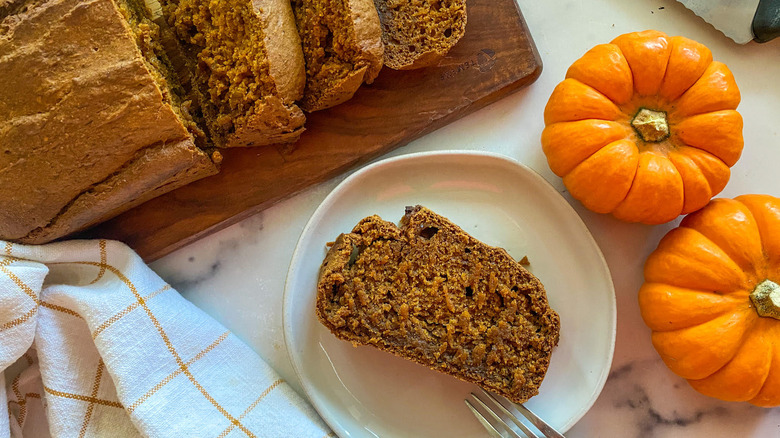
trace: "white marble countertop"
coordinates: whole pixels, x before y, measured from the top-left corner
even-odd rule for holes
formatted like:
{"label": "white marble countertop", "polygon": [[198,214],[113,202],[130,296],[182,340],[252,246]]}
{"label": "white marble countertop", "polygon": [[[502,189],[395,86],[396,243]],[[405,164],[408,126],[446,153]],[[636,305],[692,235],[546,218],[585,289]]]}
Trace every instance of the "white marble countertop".
{"label": "white marble countertop", "polygon": [[[548,1],[518,0],[545,65],[541,77],[527,88],[387,155],[444,149],[489,150],[510,156],[533,168],[560,190],[580,215],[598,242],[611,269],[618,305],[617,341],[611,374],[595,406],[566,435],[573,437],[671,437],[780,436],[780,410],[754,407],[745,403],[725,403],[700,395],[667,369],[651,346],[649,332],[640,317],[637,300],[644,261],[662,236],[679,221],[659,226],[620,223],[610,217],[589,212],[564,192],[563,182],[550,171],[540,147],[543,108],[554,86],[563,79],[567,67],[593,45],[606,42],[623,33],[651,28],[697,40],[711,48],[715,59],[726,63],[734,73],[743,96],[739,110],[744,118],[745,147],[740,161],[732,168],[731,180],[720,196],[730,197],[748,193],[763,193],[780,196],[778,168],[780,161],[780,39],[764,45],[753,43],[743,46],[734,43],[678,3],[670,0],[564,0]],[[152,264],[153,268],[185,296],[239,335],[300,392],[300,386],[288,358],[283,338],[281,310],[285,278],[295,244],[311,213],[343,176],[311,188],[255,216],[175,252]]]}

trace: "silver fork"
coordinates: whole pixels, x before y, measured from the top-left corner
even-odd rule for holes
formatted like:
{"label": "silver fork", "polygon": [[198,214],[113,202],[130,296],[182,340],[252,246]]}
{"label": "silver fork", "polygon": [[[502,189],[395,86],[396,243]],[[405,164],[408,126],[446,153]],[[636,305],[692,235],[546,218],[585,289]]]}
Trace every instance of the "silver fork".
{"label": "silver fork", "polygon": [[[493,419],[493,422],[489,421],[468,399],[464,400],[466,404],[483,426],[495,437],[505,437],[494,424],[498,424],[500,428],[510,433],[510,437],[522,438],[506,421],[507,418],[513,422],[528,438],[536,438],[537,436],[532,430],[518,419],[516,415],[511,412],[493,396],[480,388],[481,395],[489,401],[487,403],[484,401],[473,392],[470,394],[472,399]],[[527,419],[547,438],[563,438],[565,437],[521,404],[508,402],[515,407],[517,411]]]}

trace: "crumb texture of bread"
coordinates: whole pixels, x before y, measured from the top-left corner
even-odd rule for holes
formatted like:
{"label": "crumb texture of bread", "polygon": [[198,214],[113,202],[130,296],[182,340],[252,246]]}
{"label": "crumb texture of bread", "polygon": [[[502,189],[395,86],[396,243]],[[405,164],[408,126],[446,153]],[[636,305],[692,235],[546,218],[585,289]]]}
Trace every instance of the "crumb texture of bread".
{"label": "crumb texture of bread", "polygon": [[350,233],[340,235],[329,250],[320,270],[316,303],[316,313],[320,321],[339,338],[357,345],[370,345],[486,388],[519,403],[536,395],[548,368],[553,348],[558,343],[560,326],[559,316],[549,306],[544,287],[539,280],[521,266],[504,250],[481,243],[447,219],[421,206],[408,209],[399,227],[376,216],[370,216],[360,221]]}
{"label": "crumb texture of bread", "polygon": [[302,96],[304,81],[303,57],[290,3],[280,0],[163,0],[162,10],[170,26],[184,45],[183,52],[197,61],[190,64],[194,72],[193,88],[200,97],[200,104],[212,139],[217,147],[253,146],[296,141],[303,131],[305,116],[294,102]]}
{"label": "crumb texture of bread", "polygon": [[[0,238],[35,243],[46,242],[110,217],[132,206],[127,201],[146,197],[150,193],[159,194],[216,172],[217,168],[207,153],[196,146],[183,114],[175,106],[175,99],[152,47],[140,48],[156,30],[128,14],[127,6],[111,0],[36,0],[9,8],[0,23],[0,123]],[[102,201],[95,205],[85,201],[97,192]],[[150,163],[143,157],[157,157]]]}
{"label": "crumb texture of bread", "polygon": [[181,79],[166,50],[175,41],[175,37],[170,29],[165,25],[162,29],[159,24],[151,19],[151,14],[143,0],[114,0],[134,34],[137,46],[142,55],[141,59],[145,62],[150,74],[160,88],[165,101],[170,103],[172,109],[193,137],[195,144],[202,149],[207,150],[213,149],[213,145],[204,130],[201,113],[192,111],[193,96],[190,91],[182,85]]}
{"label": "crumb texture of bread", "polygon": [[382,29],[382,39],[385,46],[384,64],[392,69],[401,70],[421,68],[433,65],[446,55],[465,33],[467,18],[465,0],[374,0],[380,18]]}
{"label": "crumb texture of bread", "polygon": [[306,68],[306,84],[303,98],[300,104],[303,109],[310,112],[324,109],[340,104],[352,97],[362,83],[372,83],[382,68],[384,48],[382,41],[379,17],[372,0],[293,0],[293,8],[302,44]]}

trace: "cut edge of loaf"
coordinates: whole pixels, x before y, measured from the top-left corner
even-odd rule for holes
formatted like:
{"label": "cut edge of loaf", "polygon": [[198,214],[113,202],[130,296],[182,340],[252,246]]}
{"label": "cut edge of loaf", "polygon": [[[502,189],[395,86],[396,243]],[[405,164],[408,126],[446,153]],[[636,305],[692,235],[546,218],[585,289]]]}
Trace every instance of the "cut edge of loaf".
{"label": "cut edge of loaf", "polygon": [[164,24],[153,20],[153,14],[148,4],[141,0],[112,0],[126,19],[126,25],[135,36],[139,53],[151,77],[160,89],[164,104],[168,105],[192,138],[196,146],[207,153],[214,150],[214,146],[206,134],[206,128],[204,120],[197,113],[191,112],[192,98],[188,95],[166,50],[166,42],[174,38],[171,30]]}
{"label": "cut edge of loaf", "polygon": [[378,13],[372,0],[343,0],[339,1],[295,0],[293,9],[306,63],[306,86],[299,106],[309,113],[333,107],[350,99],[363,83],[372,83],[383,66],[384,50]]}
{"label": "cut edge of loaf", "polygon": [[[464,34],[467,22],[466,0],[422,0],[418,2],[398,2],[394,0],[374,0],[382,27],[382,38],[385,46],[384,57],[384,65],[394,70],[408,70],[433,66],[445,56]],[[412,30],[414,26],[418,26],[423,22],[420,17],[428,18],[427,26],[417,31]]]}
{"label": "cut edge of loaf", "polygon": [[[560,332],[560,319],[556,312],[549,306],[544,287],[540,281],[518,263],[503,249],[487,245],[466,233],[456,225],[445,218],[422,207],[418,206],[406,214],[401,221],[401,228],[374,215],[361,220],[350,233],[339,235],[329,250],[320,268],[316,304],[316,313],[321,323],[340,339],[350,342],[354,345],[368,345],[423,365],[435,371],[442,372],[467,382],[474,383],[516,402],[523,402],[536,395],[549,367],[552,350],[558,343]],[[510,261],[530,284],[522,287],[536,289],[534,308],[543,312],[539,317],[540,324],[548,331],[542,343],[542,353],[535,365],[540,372],[532,376],[535,380],[526,385],[525,377],[518,377],[515,373],[515,381],[523,380],[523,387],[508,388],[474,373],[468,373],[446,362],[431,361],[430,357],[416,356],[405,352],[402,345],[391,345],[383,342],[380,337],[369,339],[357,335],[343,325],[348,324],[341,314],[335,316],[335,324],[326,310],[329,301],[333,300],[337,285],[345,281],[344,267],[357,262],[361,249],[361,229],[369,225],[377,228],[368,230],[388,240],[401,239],[409,233],[410,220],[416,213],[431,214],[445,221],[445,225],[467,236],[467,244],[473,247],[481,244],[492,257]],[[357,303],[361,297],[353,297]]]}
{"label": "cut edge of loaf", "polygon": [[[220,2],[205,0],[161,0],[161,9],[169,25],[175,32],[183,53],[198,61],[188,63],[193,78],[192,91],[202,110],[211,139],[217,147],[244,147],[296,142],[304,129],[305,115],[294,102],[301,97],[303,88],[303,59],[290,4],[283,0],[268,0],[262,3],[251,0],[235,0]],[[232,50],[233,44],[224,44],[225,39],[240,41],[239,50]]]}

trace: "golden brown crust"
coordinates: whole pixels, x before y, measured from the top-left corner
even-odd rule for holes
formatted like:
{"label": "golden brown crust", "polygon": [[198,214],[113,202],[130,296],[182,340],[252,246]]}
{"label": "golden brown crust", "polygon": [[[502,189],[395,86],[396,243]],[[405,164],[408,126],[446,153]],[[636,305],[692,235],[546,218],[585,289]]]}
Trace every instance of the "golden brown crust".
{"label": "golden brown crust", "polygon": [[241,126],[237,128],[235,132],[229,135],[224,146],[229,147],[249,147],[283,143],[296,142],[304,130],[305,116],[298,106],[284,103],[278,96],[269,96],[255,103],[255,113]]}
{"label": "golden brown crust", "polygon": [[[158,194],[189,181],[215,173],[217,169],[207,154],[192,145],[191,136],[173,110],[166,95],[149,70],[136,44],[135,37],[116,4],[109,0],[51,0],[39,4],[20,14],[6,17],[0,24],[3,30],[0,42],[0,164],[0,239],[25,239],[39,243],[56,238],[129,208],[128,199],[147,197],[146,192]],[[134,165],[139,156],[156,156],[160,161],[144,166]],[[99,199],[117,198],[94,205],[84,201],[89,193],[100,193]],[[123,178],[131,168],[132,179]]]}
{"label": "golden brown crust", "polygon": [[416,69],[434,65],[449,52],[465,32],[467,17],[465,0],[373,0],[378,11],[382,27],[382,39],[385,46],[384,57],[384,64],[390,68],[398,70]]}
{"label": "golden brown crust", "polygon": [[365,218],[348,234],[340,235],[329,251],[320,269],[316,305],[317,318],[335,335],[356,345],[369,345],[494,391],[516,402],[523,402],[537,393],[548,367],[552,350],[558,341],[560,324],[558,315],[550,308],[543,285],[503,250],[483,244],[443,217],[419,206],[404,215],[400,228],[375,216]]}
{"label": "golden brown crust", "polygon": [[[436,65],[448,52],[449,48],[445,49],[432,49],[421,54],[413,58],[410,63],[396,62],[392,64],[396,70],[410,70],[428,67]],[[387,65],[391,67],[391,64]]]}
{"label": "golden brown crust", "polygon": [[372,0],[348,0],[347,5],[352,19],[355,42],[359,55],[355,63],[357,68],[361,68],[366,67],[366,72],[364,78],[364,83],[371,84],[378,75],[384,63],[384,47],[381,36],[381,25],[379,19],[378,13]]}
{"label": "golden brown crust", "polygon": [[33,244],[44,243],[75,232],[111,218],[146,201],[209,175],[217,174],[217,169],[213,162],[193,144],[191,140],[187,139],[174,144],[158,145],[146,149],[140,152],[137,157],[126,163],[122,169],[79,195],[51,220],[47,226],[33,230],[18,242]]}
{"label": "golden brown crust", "polygon": [[300,38],[296,30],[295,20],[290,2],[286,0],[251,0],[259,19],[264,23],[264,42],[269,60],[269,71],[276,85],[278,96],[287,104],[292,104],[303,96],[305,81],[305,68]]}
{"label": "golden brown crust", "polygon": [[332,84],[329,88],[319,90],[318,94],[305,96],[301,104],[304,110],[311,112],[329,108],[337,105],[349,100],[363,83],[367,71],[367,67],[363,67],[359,69],[351,71],[344,77],[337,81],[332,82]]}

